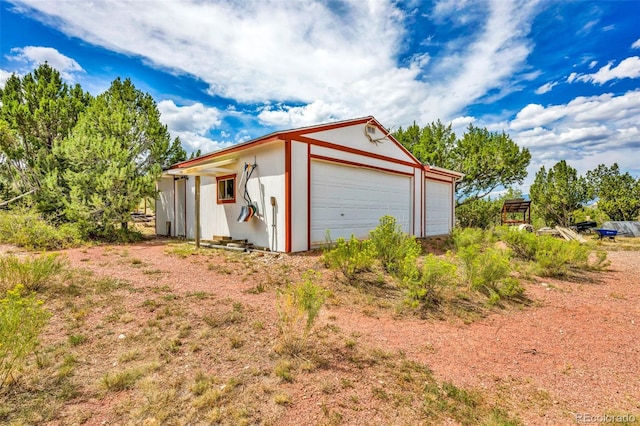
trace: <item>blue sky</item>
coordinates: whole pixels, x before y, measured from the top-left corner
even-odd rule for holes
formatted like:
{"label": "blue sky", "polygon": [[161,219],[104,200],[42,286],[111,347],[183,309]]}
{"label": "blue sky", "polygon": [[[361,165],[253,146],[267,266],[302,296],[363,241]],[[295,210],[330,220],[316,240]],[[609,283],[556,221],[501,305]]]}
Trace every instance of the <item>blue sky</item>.
{"label": "blue sky", "polygon": [[520,145],[530,149],[533,157],[524,191],[541,165],[549,167],[564,158],[582,174],[598,165],[617,162],[623,170],[640,175],[640,1],[573,1],[445,0],[441,1],[339,0],[180,0],[93,0],[1,0],[0,5],[0,85],[11,73],[26,74],[46,60],[71,83],[78,83],[95,95],[107,89],[115,77],[131,78],[136,87],[153,95],[172,136],[180,136],[187,151],[211,151],[278,130],[371,115],[393,130],[415,122],[423,126],[437,119],[452,124],[460,136],[469,124],[507,133]]}

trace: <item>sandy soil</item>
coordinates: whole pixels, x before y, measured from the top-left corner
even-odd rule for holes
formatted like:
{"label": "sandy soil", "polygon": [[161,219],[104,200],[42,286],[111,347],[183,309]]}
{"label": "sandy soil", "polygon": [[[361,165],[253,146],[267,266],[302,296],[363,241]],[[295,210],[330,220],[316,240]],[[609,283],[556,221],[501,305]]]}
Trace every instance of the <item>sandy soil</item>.
{"label": "sandy soil", "polygon": [[[548,280],[527,284],[527,296],[534,301],[531,306],[500,311],[468,324],[458,320],[446,321],[395,317],[392,312],[372,316],[361,309],[338,306],[324,309],[321,320],[330,318],[345,332],[360,336],[361,340],[392,351],[403,350],[409,358],[427,363],[437,376],[461,386],[486,389],[494,394],[527,395],[515,409],[528,424],[558,424],[566,421],[567,413],[599,415],[607,413],[640,413],[640,251],[609,252],[611,266],[608,272],[595,274],[582,282],[567,282]],[[166,256],[164,242],[149,242],[128,247],[131,256],[168,273],[154,277],[98,261],[107,247],[96,247],[85,250],[70,250],[65,253],[73,265],[91,269],[100,274],[129,280],[139,285],[168,285],[176,292],[208,291],[234,298],[241,298],[254,309],[263,311],[265,316],[274,318],[272,293],[249,294],[245,291],[266,277],[255,276],[248,282],[238,282],[235,274],[216,274],[191,260]],[[286,264],[298,271],[317,266],[318,256],[267,256],[260,258],[265,270],[279,264]],[[539,396],[540,401],[528,401],[532,394]],[[291,410],[291,423],[296,423],[295,410]]]}
{"label": "sandy soil", "polygon": [[[346,334],[358,336],[359,341],[390,351],[403,351],[409,359],[426,363],[438,378],[466,388],[479,389],[496,400],[509,401],[508,410],[518,414],[525,424],[536,425],[575,424],[578,415],[640,414],[640,251],[613,251],[608,254],[611,264],[607,272],[591,273],[578,282],[539,279],[525,284],[530,304],[495,311],[475,321],[466,322],[458,318],[442,320],[396,315],[392,309],[371,309],[360,305],[330,304],[323,310],[319,323],[334,323]],[[242,300],[248,308],[261,314],[268,322],[275,323],[274,290],[254,294],[246,292],[258,283],[273,280],[275,269],[288,272],[293,280],[309,268],[321,269],[318,255],[264,255],[256,258],[257,271],[247,279],[239,280],[237,271],[217,270],[210,265],[217,257],[190,256],[183,258],[167,254],[167,241],[154,240],[124,247],[102,246],[69,250],[63,252],[72,266],[91,270],[100,275],[125,279],[137,286],[169,286],[175,294],[206,291],[219,296]],[[283,424],[313,424],[321,409],[313,404],[292,404],[281,420]],[[105,260],[107,252],[126,250],[128,257],[138,259],[149,269],[163,271],[152,275]],[[351,424],[366,424],[372,420],[363,413],[362,421],[346,421]],[[301,396],[305,389],[293,389]]]}

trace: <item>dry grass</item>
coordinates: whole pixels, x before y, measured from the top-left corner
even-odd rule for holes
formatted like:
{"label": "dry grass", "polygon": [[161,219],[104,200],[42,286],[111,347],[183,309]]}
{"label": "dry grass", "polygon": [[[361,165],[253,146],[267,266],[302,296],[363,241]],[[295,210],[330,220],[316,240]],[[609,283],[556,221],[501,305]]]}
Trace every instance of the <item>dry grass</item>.
{"label": "dry grass", "polygon": [[[436,378],[427,366],[398,351],[389,351],[365,342],[359,335],[340,329],[336,316],[323,317],[312,330],[306,350],[294,355],[276,352],[279,336],[276,319],[276,291],[300,280],[301,271],[274,258],[264,258],[210,250],[198,250],[187,244],[169,244],[165,247],[166,258],[200,265],[208,272],[228,279],[251,280],[247,290],[234,298],[201,288],[180,292],[155,279],[169,273],[151,264],[142,254],[122,246],[104,251],[103,261],[135,273],[156,284],[140,285],[132,281],[96,275],[82,270],[69,270],[54,285],[44,285],[41,295],[53,315],[37,355],[0,397],[0,423],[21,424],[214,424],[356,424],[364,419],[373,424],[519,424],[516,414],[526,411],[528,402],[542,408],[554,401],[546,390],[518,382],[507,382],[494,393],[480,389],[466,389]],[[323,271],[323,286],[330,292],[326,303],[335,312],[348,309],[368,317],[388,318],[412,315],[402,308],[403,294],[390,278],[373,273],[357,285],[345,286],[328,271]],[[468,296],[452,293],[446,297],[451,300],[426,316],[471,321],[498,309]],[[272,299],[271,314],[250,303],[256,298]],[[440,251],[446,244],[445,239],[424,243]],[[520,400],[514,400],[512,389],[517,389]]]}
{"label": "dry grass", "polygon": [[[322,423],[335,424],[354,421],[367,406],[367,400],[375,399],[383,423],[407,422],[416,424],[427,418],[439,421],[450,418],[467,425],[491,415],[491,407],[480,399],[473,402],[474,413],[471,417],[467,401],[451,399],[446,406],[432,407],[428,401],[445,392],[426,366],[407,360],[402,353],[388,353],[357,342],[357,336],[344,336],[337,326],[316,327],[305,350],[295,355],[279,354],[274,349],[279,338],[277,327],[265,323],[264,315],[239,300],[221,299],[204,291],[176,295],[168,286],[139,287],[120,279],[101,277],[82,270],[67,270],[63,279],[44,287],[41,293],[53,315],[38,354],[0,397],[0,422],[19,424],[61,423],[72,424],[91,422],[159,424],[279,424],[289,410],[298,410],[307,404],[303,393],[310,390],[320,396]],[[144,263],[124,247],[107,254],[125,260],[119,267],[137,269]],[[256,265],[254,260],[233,254],[210,252],[205,257],[222,256],[228,266],[239,262],[247,272]],[[262,291],[273,292],[275,309],[275,289],[290,280],[284,275],[265,285]],[[191,256],[192,251],[183,245],[168,249],[170,256]],[[390,295],[385,291],[371,295],[363,288],[367,305]],[[337,297],[347,304],[359,298],[350,291]]]}

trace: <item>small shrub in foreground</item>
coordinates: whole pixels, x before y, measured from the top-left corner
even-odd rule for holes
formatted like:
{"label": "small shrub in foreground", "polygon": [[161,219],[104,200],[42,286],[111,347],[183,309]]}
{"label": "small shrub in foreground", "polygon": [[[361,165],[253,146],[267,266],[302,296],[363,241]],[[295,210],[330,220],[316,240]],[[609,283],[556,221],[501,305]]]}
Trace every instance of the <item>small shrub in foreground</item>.
{"label": "small shrub in foreground", "polygon": [[535,260],[538,249],[539,238],[536,234],[528,232],[523,232],[519,230],[511,229],[505,227],[498,230],[500,239],[506,243],[509,248],[513,251],[515,257],[527,261]]}
{"label": "small shrub in foreground", "polygon": [[370,232],[370,240],[375,248],[377,257],[386,271],[392,274],[401,274],[402,264],[411,261],[415,262],[421,251],[421,247],[414,237],[403,232],[395,217],[386,215],[379,219],[379,224],[374,230]]}
{"label": "small shrub in foreground", "polygon": [[281,340],[277,351],[293,355],[302,352],[306,347],[310,332],[319,313],[325,301],[327,294],[323,288],[314,283],[316,276],[315,271],[307,271],[303,276],[303,282],[289,286],[278,295],[277,306],[279,321],[280,336]]}
{"label": "small shrub in foreground", "polygon": [[347,241],[342,238],[338,238],[334,247],[325,251],[323,255],[323,260],[326,266],[332,268],[339,269],[349,281],[354,281],[359,273],[370,271],[375,263],[376,259],[376,251],[373,243],[369,240],[359,241],[353,234],[350,239]]}
{"label": "small shrub in foreground", "polygon": [[410,274],[406,274],[403,280],[403,284],[406,288],[406,300],[408,304],[415,308],[420,307],[429,307],[437,305],[441,302],[443,290],[448,287],[455,286],[457,283],[456,266],[446,261],[439,259],[432,254],[428,254],[425,258],[421,269],[415,268],[414,272]]}
{"label": "small shrub in foreground", "polygon": [[494,304],[498,302],[501,298],[512,298],[520,295],[525,291],[515,278],[510,277],[510,260],[508,254],[499,249],[491,248],[487,248],[482,252],[477,244],[472,244],[458,250],[458,257],[461,263],[465,279],[470,290],[475,290],[489,297],[489,303]]}
{"label": "small shrub in foreground", "polygon": [[6,297],[0,300],[0,389],[7,383],[13,372],[23,367],[27,357],[37,346],[40,333],[46,324],[50,314],[43,308],[43,302],[36,299],[33,293],[27,296],[23,296],[24,288],[21,284],[6,292]]}

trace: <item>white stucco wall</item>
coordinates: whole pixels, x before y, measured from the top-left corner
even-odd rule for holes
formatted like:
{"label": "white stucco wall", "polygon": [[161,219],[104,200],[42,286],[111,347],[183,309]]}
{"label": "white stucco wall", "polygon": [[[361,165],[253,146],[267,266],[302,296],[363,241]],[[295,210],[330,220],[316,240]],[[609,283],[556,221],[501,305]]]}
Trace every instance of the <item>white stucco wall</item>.
{"label": "white stucco wall", "polygon": [[[284,252],[285,245],[284,222],[284,154],[283,142],[247,149],[231,156],[238,160],[233,164],[223,166],[231,172],[219,172],[220,176],[236,172],[236,203],[217,204],[217,185],[215,177],[201,176],[200,208],[201,239],[210,240],[217,236],[226,236],[235,239],[246,239],[258,246]],[[243,198],[244,184],[238,188],[243,172],[244,164],[256,162],[257,166],[248,182],[247,187],[251,198],[258,206],[258,214],[247,222],[236,222],[245,202]],[[190,175],[187,187],[187,238],[195,239],[195,177]],[[276,198],[275,219],[275,229],[274,226],[273,209],[270,202],[272,196]]]}

